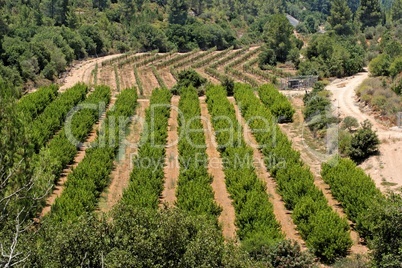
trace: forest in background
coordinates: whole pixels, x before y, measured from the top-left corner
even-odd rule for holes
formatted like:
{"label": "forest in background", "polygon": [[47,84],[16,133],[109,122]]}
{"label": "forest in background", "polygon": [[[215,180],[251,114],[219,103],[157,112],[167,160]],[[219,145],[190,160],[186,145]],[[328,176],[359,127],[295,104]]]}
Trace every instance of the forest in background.
{"label": "forest in background", "polygon": [[[359,1],[327,0],[304,1],[296,0],[281,1],[199,0],[123,0],[119,1],[101,0],[88,1],[58,0],[45,0],[17,1],[1,0],[0,5],[0,74],[3,79],[18,87],[27,89],[44,85],[56,80],[74,60],[133,50],[138,52],[156,50],[163,52],[175,50],[182,52],[215,47],[219,50],[251,44],[267,44],[263,63],[274,64],[278,61],[292,61],[301,74],[317,74],[322,77],[350,75],[359,71],[366,63],[368,46],[364,40],[363,32],[369,35],[380,25],[380,36],[396,27],[402,17],[401,0],[379,2],[370,0]],[[288,41],[293,30],[289,25],[281,26],[276,22],[270,22],[271,15],[287,13],[302,21],[296,28],[299,33],[308,35],[328,30],[324,36],[314,37],[305,54],[307,60],[300,60],[299,55],[302,44]],[[274,31],[280,27],[282,31]]]}

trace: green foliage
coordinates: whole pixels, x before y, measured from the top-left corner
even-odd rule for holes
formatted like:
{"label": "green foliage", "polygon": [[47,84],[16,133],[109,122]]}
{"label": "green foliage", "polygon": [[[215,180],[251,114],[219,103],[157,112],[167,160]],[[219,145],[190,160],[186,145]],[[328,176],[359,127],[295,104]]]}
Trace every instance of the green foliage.
{"label": "green foliage", "polygon": [[318,34],[314,35],[309,43],[305,53],[306,58],[302,60],[299,66],[299,73],[303,75],[317,75],[321,77],[327,77],[334,76],[341,77],[353,75],[362,70],[365,64],[365,52],[363,46],[352,36],[347,38],[338,36],[330,33],[323,34]]}
{"label": "green foliage", "polygon": [[203,216],[191,216],[178,210],[169,210],[151,211],[132,206],[119,205],[111,214],[113,221],[106,217],[84,214],[79,221],[68,224],[53,224],[49,222],[44,222],[42,227],[32,241],[28,240],[25,246],[31,253],[26,265],[30,267],[78,267],[82,266],[95,267],[148,267],[256,267],[257,263],[253,261],[245,254],[241,252],[234,246],[225,245],[219,229],[207,218]]}
{"label": "green foliage", "polygon": [[172,90],[174,93],[179,95],[181,94],[181,90],[182,88],[193,87],[197,89],[199,89],[208,81],[200,75],[193,69],[182,70],[178,75],[178,79],[177,83]]}
{"label": "green foliage", "polygon": [[338,35],[348,35],[353,33],[352,30],[352,12],[347,4],[347,0],[333,0],[331,4],[331,8],[330,15],[328,18],[328,22],[332,27]]}
{"label": "green foliage", "polygon": [[212,122],[216,135],[216,139],[223,162],[227,189],[232,198],[236,214],[236,225],[238,228],[237,234],[241,241],[244,248],[249,252],[257,252],[263,248],[283,239],[283,235],[273,213],[273,207],[269,200],[265,190],[266,185],[257,178],[253,164],[253,153],[251,148],[246,145],[242,135],[242,127],[238,122],[236,117],[234,108],[229,101],[225,89],[221,86],[210,86],[206,91],[208,108],[212,118],[216,118]]}
{"label": "green foliage", "polygon": [[[345,255],[352,242],[349,236],[349,228],[346,220],[340,218],[329,206],[322,192],[318,190],[314,184],[314,178],[312,173],[301,162],[299,153],[293,149],[291,143],[275,123],[274,118],[271,113],[260,101],[254,94],[252,89],[245,87],[238,87],[235,92],[235,97],[238,102],[242,104],[241,111],[246,120],[250,120],[249,124],[265,158],[265,163],[278,185],[277,189],[284,201],[286,206],[289,210],[293,210],[292,217],[301,235],[314,254],[319,257],[325,262],[333,262],[337,257]],[[267,126],[267,122],[271,123]],[[257,120],[254,118],[261,118]]]}
{"label": "green foliage", "polygon": [[149,127],[143,129],[138,155],[133,162],[133,170],[130,176],[130,183],[128,188],[124,193],[121,202],[126,205],[131,205],[140,208],[158,209],[159,199],[163,189],[164,173],[163,169],[165,161],[165,148],[167,140],[168,122],[170,115],[170,104],[171,94],[168,89],[157,89],[152,92],[150,103],[150,109],[147,110],[144,125]]}
{"label": "green foliage", "polygon": [[31,135],[31,141],[36,151],[39,151],[52,136],[62,125],[66,117],[72,108],[78,103],[84,99],[88,90],[87,86],[83,84],[77,84],[72,88],[68,90],[48,105],[45,109],[29,126],[30,131]]}
{"label": "green foliage", "polygon": [[391,64],[389,68],[389,72],[392,77],[394,78],[399,74],[402,72],[402,56],[398,56],[400,57],[395,58]]}
{"label": "green foliage", "polygon": [[376,0],[361,0],[360,6],[356,14],[357,17],[360,21],[362,25],[362,29],[366,28],[367,27],[375,26],[379,24],[382,17],[380,5],[380,2]]}
{"label": "green foliage", "polygon": [[27,95],[22,98],[18,103],[17,108],[21,114],[23,119],[27,122],[30,122],[39,116],[45,109],[57,96],[58,87],[53,85],[52,86],[40,88],[35,92]]}
{"label": "green foliage", "polygon": [[187,2],[183,0],[169,0],[168,2],[170,11],[169,14],[169,23],[172,24],[176,24],[183,25],[186,23],[187,19],[188,10],[189,8]]}
{"label": "green foliage", "polygon": [[389,73],[390,64],[391,64],[389,55],[385,54],[381,54],[375,58],[370,62],[369,67],[370,73],[375,76],[387,76]]}
{"label": "green foliage", "polygon": [[353,136],[351,142],[351,147],[350,156],[353,160],[357,161],[361,161],[374,154],[378,152],[378,147],[380,142],[376,132],[372,130],[372,125],[367,119],[361,124],[361,128]]}
{"label": "green foliage", "polygon": [[344,118],[342,122],[342,129],[346,129],[350,132],[355,128],[359,127],[359,123],[358,123],[357,119],[351,116],[348,116]]}
{"label": "green foliage", "polygon": [[293,33],[293,28],[284,14],[276,14],[269,18],[268,22],[264,27],[264,40],[268,48],[274,51],[273,55],[270,53],[269,55],[271,59],[270,61],[273,62],[272,58],[274,54],[277,61],[281,62],[285,62],[287,58],[288,54],[292,47],[291,36]]}
{"label": "green foliage", "polygon": [[178,131],[180,139],[178,144],[179,152],[180,172],[177,191],[177,207],[194,215],[204,215],[209,217],[216,221],[222,209],[214,202],[214,193],[211,186],[212,178],[208,173],[207,167],[208,163],[208,158],[206,152],[205,137],[203,131],[203,126],[200,120],[194,120],[201,116],[201,111],[197,91],[192,87],[181,88],[181,96],[179,104],[179,109],[183,116],[179,122],[179,127]]}
{"label": "green foliage", "polygon": [[225,77],[222,82],[222,85],[225,89],[227,93],[227,96],[233,96],[234,92],[235,85],[234,80],[228,77]]}
{"label": "green foliage", "polygon": [[[79,109],[69,116],[63,129],[56,135],[52,139],[46,146],[42,148],[38,154],[33,156],[32,163],[33,169],[32,176],[36,182],[32,190],[39,196],[46,195],[49,186],[53,186],[56,183],[64,168],[73,161],[79,147],[84,141],[92,129],[106,105],[111,99],[110,88],[105,86],[100,86],[95,88],[94,92],[90,94],[86,100],[80,104]],[[32,212],[38,212],[45,205],[42,200],[38,200],[37,208]]]}
{"label": "green foliage", "polygon": [[272,267],[285,267],[306,268],[315,267],[314,260],[312,256],[308,253],[303,253],[298,243],[289,240],[285,240],[266,248],[262,248],[262,250],[258,252],[253,252],[252,255],[254,259],[262,260],[272,265]]}
{"label": "green foliage", "polygon": [[283,94],[281,94],[275,86],[271,84],[262,85],[258,90],[261,101],[270,109],[272,115],[276,117],[279,123],[288,122],[292,122],[295,111],[290,102]]}
{"label": "green foliage", "polygon": [[373,237],[369,245],[373,248],[373,257],[376,267],[399,267],[402,262],[401,254],[402,250],[402,225],[401,227],[402,219],[402,213],[401,209],[402,203],[402,198],[400,194],[391,193],[389,197],[386,199],[385,203],[377,206],[369,211],[372,213],[367,213],[369,221],[374,222],[373,227]]}
{"label": "green foliage", "polygon": [[370,212],[371,208],[376,206],[378,202],[383,202],[383,197],[381,193],[377,188],[375,184],[371,178],[351,160],[338,157],[336,157],[323,165],[321,174],[324,181],[330,185],[332,194],[342,205],[349,219],[356,223],[357,223],[356,228],[362,237],[370,238],[373,234],[372,221],[366,219]]}
{"label": "green foliage", "polygon": [[50,218],[54,223],[76,221],[79,217],[87,212],[92,212],[95,208],[98,201],[98,198],[103,190],[109,183],[109,175],[113,168],[113,163],[118,149],[126,134],[127,126],[127,118],[133,115],[137,102],[137,94],[135,89],[125,89],[119,95],[113,109],[108,111],[105,119],[98,134],[96,141],[92,144],[92,148],[87,149],[85,157],[74,170],[70,173],[62,195],[58,198],[52,207]]}

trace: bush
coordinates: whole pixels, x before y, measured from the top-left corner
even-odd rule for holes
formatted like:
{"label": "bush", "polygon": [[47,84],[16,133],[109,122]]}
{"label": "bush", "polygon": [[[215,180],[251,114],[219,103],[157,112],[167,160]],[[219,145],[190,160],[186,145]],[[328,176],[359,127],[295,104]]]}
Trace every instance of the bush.
{"label": "bush", "polygon": [[184,70],[179,73],[178,76],[178,81],[176,85],[172,88],[172,93],[175,95],[180,95],[180,91],[182,88],[193,87],[197,89],[198,89],[204,85],[207,81],[207,79],[198,74],[194,69],[187,69],[189,70]]}
{"label": "bush", "polygon": [[353,160],[358,162],[362,161],[371,155],[378,152],[378,147],[380,142],[376,132],[372,130],[372,124],[366,119],[361,125],[362,128],[357,131],[353,136],[351,142],[350,156]]}
{"label": "bush", "polygon": [[370,62],[369,66],[369,70],[373,76],[387,76],[389,72],[390,62],[390,57],[386,54],[381,54],[375,58]]}
{"label": "bush", "polygon": [[392,77],[395,77],[402,72],[402,57],[397,57],[392,63],[389,68],[389,72]]}
{"label": "bush", "polygon": [[223,80],[222,85],[225,89],[227,93],[227,96],[233,96],[234,92],[235,84],[233,79],[227,76],[225,76]]}
{"label": "bush", "polygon": [[275,86],[271,84],[267,84],[259,87],[258,91],[262,102],[271,110],[273,116],[275,116],[279,123],[292,122],[295,111],[287,97],[282,94],[278,90]]}
{"label": "bush", "polygon": [[357,119],[351,116],[348,116],[344,118],[342,122],[342,129],[347,129],[350,133],[354,127],[355,128],[359,127],[359,123],[358,123]]}

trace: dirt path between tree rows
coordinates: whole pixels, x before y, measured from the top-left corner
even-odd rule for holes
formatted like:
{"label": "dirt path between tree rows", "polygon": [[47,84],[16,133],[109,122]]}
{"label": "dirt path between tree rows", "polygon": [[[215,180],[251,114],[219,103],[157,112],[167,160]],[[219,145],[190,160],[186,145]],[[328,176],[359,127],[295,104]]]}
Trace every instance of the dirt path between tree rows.
{"label": "dirt path between tree rows", "polygon": [[214,192],[215,200],[222,210],[218,220],[222,228],[223,235],[226,240],[234,241],[236,238],[235,211],[230,197],[226,188],[225,177],[222,160],[217,149],[217,143],[215,137],[215,132],[211,123],[211,117],[208,111],[206,102],[205,101],[205,97],[200,97],[201,112],[201,116],[207,147],[206,151],[208,156],[208,172],[213,178],[212,187]]}
{"label": "dirt path between tree rows", "polygon": [[287,238],[296,241],[302,248],[302,250],[306,250],[307,248],[303,240],[298,232],[294,223],[291,217],[291,212],[285,208],[285,205],[280,195],[276,191],[277,186],[275,181],[270,175],[265,165],[264,161],[264,157],[258,148],[258,144],[253,135],[251,130],[242,116],[234,98],[230,96],[229,100],[234,106],[236,113],[237,120],[240,122],[243,128],[243,132],[244,138],[247,144],[253,149],[254,165],[257,175],[260,179],[266,183],[266,191],[269,197],[269,199],[272,205],[276,220],[280,223],[283,232]]}
{"label": "dirt path between tree rows", "polygon": [[140,78],[141,78],[144,91],[144,96],[149,97],[151,96],[153,90],[160,87],[158,82],[152,71],[149,67],[145,67],[147,68],[139,68],[138,71]]}
{"label": "dirt path between tree rows", "polygon": [[57,198],[61,196],[63,192],[69,175],[79,164],[84,159],[86,154],[86,150],[89,144],[95,141],[97,137],[97,132],[99,128],[104,121],[105,120],[107,111],[111,109],[114,106],[116,99],[115,97],[112,97],[107,109],[101,116],[98,121],[94,126],[83,145],[79,149],[79,150],[74,158],[73,163],[69,165],[63,170],[61,175],[54,187],[52,194],[48,197],[46,201],[46,205],[41,212],[40,217],[41,218],[50,212],[52,206],[55,202]]}
{"label": "dirt path between tree rows", "polygon": [[[321,163],[326,160],[319,158],[304,142],[303,131],[303,123],[304,121],[301,109],[302,105],[302,100],[298,98],[293,98],[293,105],[296,110],[295,119],[293,123],[279,125],[282,130],[292,142],[292,147],[299,152],[302,160],[310,169],[314,176],[314,183],[318,189],[322,191],[329,204],[336,213],[341,217],[347,219],[347,217],[340,203],[332,195],[329,185],[324,182],[321,176]],[[368,248],[362,244],[358,233],[352,229],[354,224],[348,220],[348,222],[351,227],[351,231],[350,233],[353,244],[350,250],[352,254],[362,254],[368,252]]]}
{"label": "dirt path between tree rows", "polygon": [[124,143],[120,145],[119,152],[115,165],[115,167],[111,174],[111,182],[107,189],[102,194],[99,204],[99,209],[103,212],[108,212],[118,203],[122,196],[124,191],[128,187],[130,180],[130,175],[133,168],[133,159],[138,154],[139,144],[144,125],[145,116],[146,110],[149,106],[149,100],[142,100],[138,102],[135,114],[132,118],[132,121],[129,128],[129,133],[126,137]]}
{"label": "dirt path between tree rows", "polygon": [[335,109],[335,113],[339,113],[340,117],[352,116],[356,118],[360,123],[367,119],[373,124],[373,129],[377,131],[381,144],[379,149],[380,155],[371,157],[360,166],[372,177],[378,188],[384,191],[390,189],[394,190],[402,187],[402,139],[402,129],[393,128],[389,128],[383,125],[374,118],[374,116],[363,113],[360,109],[356,100],[356,95],[355,91],[369,75],[366,71],[365,73],[360,73],[352,77],[341,79],[337,79],[326,88],[333,93],[332,99]]}
{"label": "dirt path between tree rows", "polygon": [[169,68],[164,68],[166,69],[161,69],[160,68],[159,73],[165,84],[168,88],[169,89],[170,89],[176,84],[176,80],[170,72]]}
{"label": "dirt path between tree rows", "polygon": [[170,207],[174,206],[176,201],[176,189],[180,172],[178,144],[179,140],[178,131],[178,115],[179,117],[178,109],[180,98],[179,96],[173,96],[171,102],[171,112],[170,117],[168,121],[168,132],[165,163],[164,170],[165,177],[164,188],[161,199],[161,204],[164,204]]}

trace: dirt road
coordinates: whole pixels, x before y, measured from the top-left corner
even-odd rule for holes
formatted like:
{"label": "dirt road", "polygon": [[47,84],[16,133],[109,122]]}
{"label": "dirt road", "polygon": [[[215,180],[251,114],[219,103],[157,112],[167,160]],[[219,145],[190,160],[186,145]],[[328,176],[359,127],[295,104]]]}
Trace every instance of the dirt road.
{"label": "dirt road", "polygon": [[393,128],[389,128],[383,125],[379,122],[375,120],[374,116],[362,112],[359,108],[356,99],[355,91],[369,75],[366,71],[365,73],[360,73],[352,77],[341,79],[337,79],[326,88],[333,93],[332,99],[336,114],[338,114],[342,117],[349,116],[354,116],[360,123],[367,119],[373,124],[373,129],[376,130],[381,141],[380,150],[380,155],[371,157],[360,166],[373,178],[378,188],[384,191],[388,189],[394,190],[402,186],[402,129],[398,131]]}
{"label": "dirt road", "polygon": [[87,60],[79,63],[72,67],[72,69],[68,72],[66,77],[62,83],[62,85],[60,89],[61,92],[75,85],[76,83],[81,82],[90,83],[92,79],[92,72],[95,68],[95,67],[97,63],[100,68],[101,63],[106,60],[114,58],[119,56],[122,54],[113,54],[115,55],[110,55],[93,59]]}

